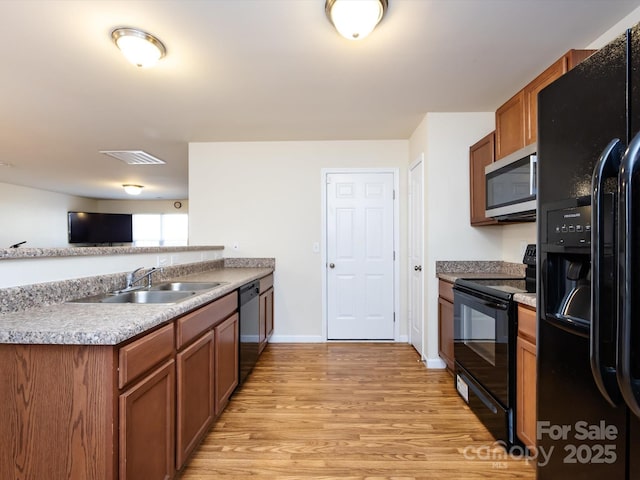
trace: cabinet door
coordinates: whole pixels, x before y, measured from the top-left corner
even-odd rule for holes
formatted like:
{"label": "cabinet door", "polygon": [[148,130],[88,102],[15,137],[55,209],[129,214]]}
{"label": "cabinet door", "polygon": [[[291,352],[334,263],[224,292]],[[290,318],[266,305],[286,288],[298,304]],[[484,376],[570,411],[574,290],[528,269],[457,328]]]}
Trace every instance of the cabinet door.
{"label": "cabinet door", "polygon": [[267,338],[267,328],[268,306],[268,292],[264,292],[259,297],[259,326],[258,349],[258,353],[259,355],[266,346]]}
{"label": "cabinet door", "polygon": [[171,359],[120,395],[120,428],[119,432],[120,448],[120,480],[152,480],[173,478],[175,471],[175,361]]}
{"label": "cabinet door", "polygon": [[486,225],[498,223],[493,219],[485,217],[486,201],[486,192],[485,167],[493,163],[495,156],[494,145],[495,147],[495,133],[492,132],[470,147],[470,221],[471,225]]}
{"label": "cabinet door", "polygon": [[454,314],[453,303],[439,296],[438,301],[438,313],[439,335],[439,355],[445,362],[449,370],[454,370]]}
{"label": "cabinet door", "polygon": [[497,110],[495,115],[496,121],[496,159],[500,159],[524,147],[525,145],[525,119],[524,90],[521,90]]}
{"label": "cabinet door", "polygon": [[516,381],[517,389],[516,396],[517,412],[516,416],[517,432],[519,438],[526,446],[533,450],[536,445],[536,389],[536,346],[521,336],[517,337],[517,368]]}
{"label": "cabinet door", "polygon": [[219,415],[226,405],[231,395],[238,384],[238,380],[239,330],[238,313],[236,313],[220,324],[216,326],[214,330],[215,342],[215,414]]}
{"label": "cabinet door", "polygon": [[268,340],[273,333],[274,327],[274,289],[272,288],[267,292],[266,305],[265,307],[266,311],[266,334]]}
{"label": "cabinet door", "polygon": [[561,58],[553,64],[526,86],[524,90],[525,104],[525,126],[526,130],[525,145],[528,145],[537,141],[537,95],[541,90],[563,75],[567,70],[567,56]]}
{"label": "cabinet door", "polygon": [[214,354],[214,332],[210,331],[176,355],[177,374],[177,432],[176,465],[179,470],[204,435],[213,420],[215,411]]}

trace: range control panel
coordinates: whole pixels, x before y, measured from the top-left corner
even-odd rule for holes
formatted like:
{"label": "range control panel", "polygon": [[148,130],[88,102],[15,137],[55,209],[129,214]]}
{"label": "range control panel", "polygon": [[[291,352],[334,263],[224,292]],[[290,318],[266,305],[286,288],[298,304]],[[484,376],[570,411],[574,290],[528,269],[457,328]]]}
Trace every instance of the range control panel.
{"label": "range control panel", "polygon": [[547,223],[548,227],[547,236],[547,243],[565,246],[589,246],[591,243],[591,205],[586,206],[574,207],[557,210],[548,211]]}

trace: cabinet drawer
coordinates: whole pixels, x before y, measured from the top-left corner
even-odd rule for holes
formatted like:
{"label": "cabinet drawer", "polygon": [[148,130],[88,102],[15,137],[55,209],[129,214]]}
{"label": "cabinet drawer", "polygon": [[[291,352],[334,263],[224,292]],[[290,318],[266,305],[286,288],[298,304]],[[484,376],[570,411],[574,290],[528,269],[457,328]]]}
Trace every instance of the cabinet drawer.
{"label": "cabinet drawer", "polygon": [[453,295],[453,284],[442,280],[439,280],[439,296],[447,300],[452,303],[453,303],[454,300]]}
{"label": "cabinet drawer", "polygon": [[521,305],[518,305],[518,335],[526,338],[535,345],[536,341],[536,311],[532,309],[525,307]]}
{"label": "cabinet drawer", "polygon": [[174,350],[174,325],[171,323],[123,347],[119,351],[119,388],[123,388],[127,384],[165,359],[171,356]]}
{"label": "cabinet drawer", "polygon": [[267,290],[272,287],[274,282],[273,279],[273,274],[271,274],[267,276],[260,279],[260,294],[264,293]]}
{"label": "cabinet drawer", "polygon": [[177,348],[179,349],[197,337],[203,332],[212,327],[217,323],[227,317],[232,313],[237,310],[238,302],[237,292],[235,291],[227,295],[178,319],[176,323],[177,332],[176,334]]}

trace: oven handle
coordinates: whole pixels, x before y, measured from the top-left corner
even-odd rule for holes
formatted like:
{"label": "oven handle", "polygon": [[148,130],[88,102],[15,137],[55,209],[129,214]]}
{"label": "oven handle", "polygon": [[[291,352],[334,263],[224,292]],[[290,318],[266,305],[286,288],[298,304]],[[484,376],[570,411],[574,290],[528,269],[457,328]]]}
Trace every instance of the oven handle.
{"label": "oven handle", "polygon": [[614,407],[621,403],[621,395],[616,380],[616,370],[614,365],[607,365],[601,353],[602,341],[602,333],[605,329],[604,322],[615,331],[616,323],[616,318],[602,311],[601,298],[604,272],[605,250],[605,212],[604,201],[605,195],[604,184],[607,179],[617,177],[623,153],[623,143],[618,139],[613,139],[603,151],[594,168],[592,178],[591,248],[592,262],[591,307],[590,342],[590,362],[592,374],[598,389],[606,401]]}
{"label": "oven handle", "polygon": [[487,299],[467,290],[460,289],[460,286],[454,286],[454,294],[456,293],[465,297],[486,307],[499,310],[503,310],[505,311],[509,309],[509,304],[500,302],[500,303]]}

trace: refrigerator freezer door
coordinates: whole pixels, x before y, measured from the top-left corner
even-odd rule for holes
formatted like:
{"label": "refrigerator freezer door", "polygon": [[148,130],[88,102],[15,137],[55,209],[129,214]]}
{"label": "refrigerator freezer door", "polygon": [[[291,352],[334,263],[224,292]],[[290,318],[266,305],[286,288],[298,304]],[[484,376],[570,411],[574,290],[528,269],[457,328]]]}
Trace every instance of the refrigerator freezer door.
{"label": "refrigerator freezer door", "polygon": [[600,156],[593,173],[592,182],[591,256],[592,260],[590,348],[591,370],[600,393],[612,407],[622,404],[622,400],[616,377],[615,343],[616,339],[617,319],[615,313],[617,293],[615,274],[616,263],[614,259],[616,243],[615,227],[615,192],[607,188],[612,179],[617,179],[624,148],[623,142],[619,139],[613,139]]}
{"label": "refrigerator freezer door", "polygon": [[640,305],[636,297],[640,286],[640,256],[638,252],[638,244],[640,237],[640,133],[630,143],[621,163],[618,188],[619,194],[618,274],[619,305],[618,352],[617,375],[620,388],[625,401],[634,415],[640,418],[640,373],[638,369],[638,361],[640,334]]}

